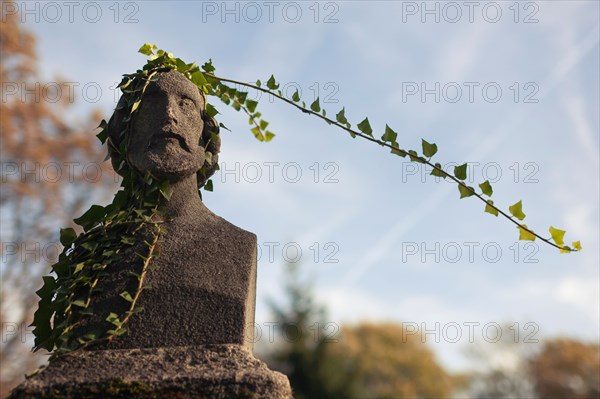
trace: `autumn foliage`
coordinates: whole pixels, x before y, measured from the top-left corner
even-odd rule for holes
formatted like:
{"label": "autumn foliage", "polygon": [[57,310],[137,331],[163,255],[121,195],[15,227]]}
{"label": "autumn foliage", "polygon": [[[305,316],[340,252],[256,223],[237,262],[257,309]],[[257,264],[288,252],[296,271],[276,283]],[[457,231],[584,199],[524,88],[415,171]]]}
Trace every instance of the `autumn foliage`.
{"label": "autumn foliage", "polygon": [[58,240],[58,227],[65,226],[93,202],[114,189],[106,189],[117,184],[109,162],[102,162],[105,154],[95,136],[94,130],[101,117],[96,111],[79,121],[71,107],[75,103],[74,90],[62,80],[42,82],[36,56],[36,39],[22,25],[17,14],[1,15],[0,30],[0,81],[2,88],[2,98],[0,104],[0,150],[2,173],[0,196],[0,208],[2,216],[2,259],[0,301],[0,321],[4,329],[0,348],[1,382],[0,397],[5,396],[10,388],[23,379],[24,374],[33,371],[44,358],[30,353],[32,335],[28,327],[37,304],[35,292],[41,283],[41,278],[60,251]]}

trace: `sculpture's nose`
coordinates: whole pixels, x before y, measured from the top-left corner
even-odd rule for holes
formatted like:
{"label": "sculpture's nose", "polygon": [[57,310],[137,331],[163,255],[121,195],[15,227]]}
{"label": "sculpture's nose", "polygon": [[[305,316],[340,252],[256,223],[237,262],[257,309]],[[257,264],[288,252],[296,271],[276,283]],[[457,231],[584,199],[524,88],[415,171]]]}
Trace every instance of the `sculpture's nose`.
{"label": "sculpture's nose", "polygon": [[167,121],[170,123],[177,124],[178,122],[176,113],[175,108],[173,105],[174,104],[169,103],[167,107],[166,113],[167,117]]}

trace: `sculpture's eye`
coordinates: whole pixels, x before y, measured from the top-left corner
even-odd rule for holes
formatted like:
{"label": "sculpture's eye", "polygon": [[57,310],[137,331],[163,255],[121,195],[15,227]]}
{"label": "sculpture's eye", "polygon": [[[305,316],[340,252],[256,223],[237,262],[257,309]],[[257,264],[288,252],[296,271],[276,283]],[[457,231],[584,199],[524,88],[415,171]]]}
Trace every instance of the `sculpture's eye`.
{"label": "sculpture's eye", "polygon": [[182,97],[180,100],[180,106],[183,107],[190,108],[195,107],[195,102],[191,99],[187,97]]}

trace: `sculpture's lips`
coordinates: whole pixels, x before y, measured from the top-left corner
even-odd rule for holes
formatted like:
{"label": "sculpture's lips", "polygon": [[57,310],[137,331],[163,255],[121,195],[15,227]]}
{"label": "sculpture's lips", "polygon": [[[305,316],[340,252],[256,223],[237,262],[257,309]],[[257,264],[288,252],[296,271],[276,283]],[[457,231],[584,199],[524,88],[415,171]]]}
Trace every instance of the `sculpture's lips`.
{"label": "sculpture's lips", "polygon": [[168,129],[170,128],[163,128],[161,132],[153,134],[148,147],[152,147],[158,144],[164,143],[170,139],[178,140],[180,146],[186,151],[191,152],[191,150],[188,145],[184,137]]}

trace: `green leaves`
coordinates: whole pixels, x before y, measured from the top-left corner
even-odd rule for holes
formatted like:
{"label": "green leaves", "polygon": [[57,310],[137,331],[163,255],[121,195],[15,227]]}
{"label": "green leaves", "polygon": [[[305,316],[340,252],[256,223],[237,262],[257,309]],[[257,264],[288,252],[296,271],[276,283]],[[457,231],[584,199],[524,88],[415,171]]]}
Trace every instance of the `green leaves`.
{"label": "green leaves", "polygon": [[527,216],[523,213],[522,208],[522,201],[520,201],[509,207],[509,210],[511,214],[515,217],[520,220],[522,220]]}
{"label": "green leaves", "polygon": [[315,112],[317,112],[317,113],[321,111],[321,108],[319,102],[319,97],[317,97],[315,101],[311,104],[310,109]]}
{"label": "green leaves", "polygon": [[461,183],[458,187],[460,195],[460,199],[472,196],[473,194],[474,196],[474,190],[473,188],[468,186],[463,186]]}
{"label": "green leaves", "polygon": [[65,229],[60,229],[60,240],[61,244],[65,247],[69,247],[77,237],[77,234],[73,228],[63,228]]}
{"label": "green leaves", "polygon": [[465,180],[467,177],[467,163],[464,164],[459,166],[454,167],[454,175],[457,179],[461,180]]}
{"label": "green leaves", "polygon": [[97,225],[102,219],[105,215],[106,212],[104,207],[97,205],[92,205],[82,216],[74,220],[75,223],[83,227],[86,231]]}
{"label": "green leaves", "polygon": [[336,116],[336,121],[343,125],[345,125],[348,127],[350,126],[347,119],[345,115],[345,108],[341,108],[343,109],[337,113]]}
{"label": "green leaves", "polygon": [[108,126],[107,122],[103,119],[100,123],[97,128],[103,129],[96,136],[101,142],[103,144],[105,143],[108,137]]}
{"label": "green leaves", "polygon": [[551,235],[552,240],[561,248],[564,244],[564,236],[566,232],[566,231],[554,228],[555,227],[550,226],[549,231]]}
{"label": "green leaves", "polygon": [[254,113],[258,104],[258,102],[253,100],[248,99],[247,101],[246,99],[246,106],[248,110],[250,113]]}
{"label": "green leaves", "polygon": [[298,90],[296,90],[292,97],[292,100],[295,102],[299,102],[301,99],[299,95],[299,94]]}
{"label": "green leaves", "polygon": [[484,183],[479,184],[479,186],[483,193],[484,194],[488,196],[490,196],[493,194],[493,190],[491,185],[487,179]]}
{"label": "green leaves", "polygon": [[149,56],[153,54],[153,53],[157,48],[157,46],[153,44],[149,43],[147,43],[143,45],[138,49],[138,52]]}
{"label": "green leaves", "polygon": [[431,175],[444,178],[446,177],[446,174],[444,172],[440,163],[435,163],[435,168],[432,169]]}
{"label": "green leaves", "polygon": [[369,122],[368,118],[365,118],[364,120],[357,125],[358,129],[363,133],[367,135],[372,137],[372,133],[373,131]]}
{"label": "green leaves", "polygon": [[205,78],[203,73],[199,71],[197,71],[191,74],[191,80],[194,84],[200,88],[201,88],[208,83],[206,79]]}
{"label": "green leaves", "polygon": [[164,198],[168,201],[171,197],[173,192],[171,187],[170,186],[169,181],[166,180],[160,183],[159,191],[163,197]]}
{"label": "green leaves", "polygon": [[202,69],[207,73],[208,73],[212,74],[215,70],[215,68],[212,63],[212,59],[208,59],[210,60],[206,62],[202,65]]}
{"label": "green leaves", "polygon": [[279,84],[277,84],[273,75],[271,75],[271,76],[267,82],[267,88],[269,88],[271,90],[275,90],[279,88]]}
{"label": "green leaves", "polygon": [[215,107],[210,104],[207,103],[206,106],[205,112],[210,118],[214,118],[219,113]]}
{"label": "green leaves", "polygon": [[422,139],[422,150],[425,157],[430,158],[434,155],[436,154],[438,149],[436,144],[432,144],[427,142],[426,140]]}
{"label": "green leaves", "polygon": [[130,293],[126,291],[124,291],[119,294],[121,298],[122,298],[131,303],[134,301],[134,300]]}
{"label": "green leaves", "polygon": [[523,227],[519,226],[519,240],[522,240],[535,241],[536,237],[535,235],[530,232],[528,227],[526,226],[528,225],[522,224]]}
{"label": "green leaves", "polygon": [[489,213],[497,217],[499,214],[498,210],[497,209],[493,207],[495,201],[489,200],[486,201],[485,212],[488,213]]}
{"label": "green leaves", "polygon": [[398,134],[394,131],[386,124],[385,131],[381,138],[382,141],[386,142],[395,143],[397,139]]}

